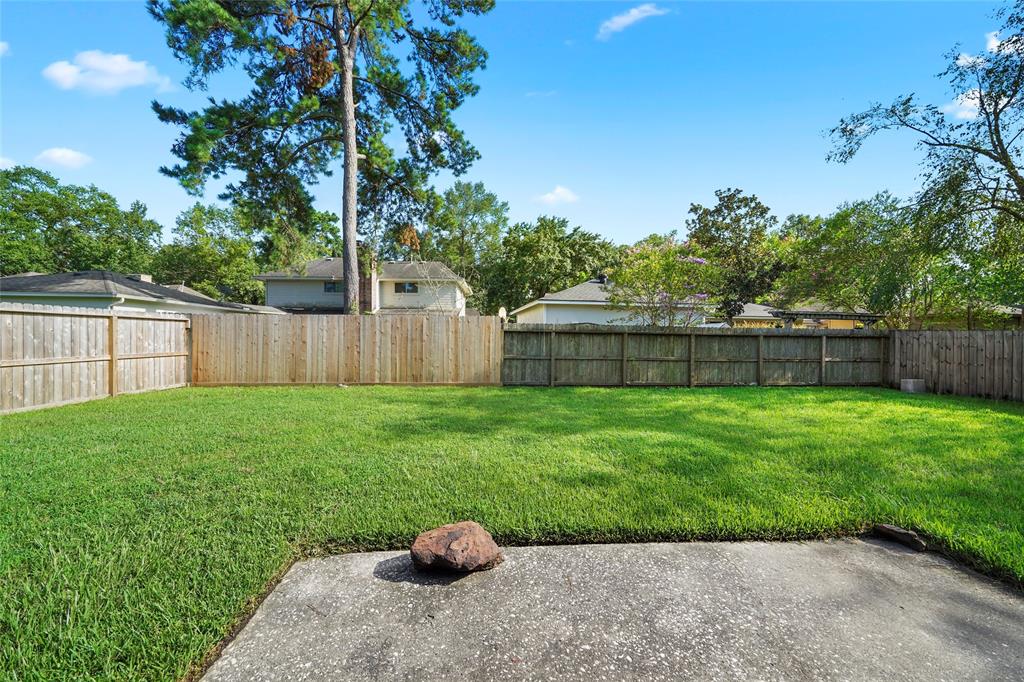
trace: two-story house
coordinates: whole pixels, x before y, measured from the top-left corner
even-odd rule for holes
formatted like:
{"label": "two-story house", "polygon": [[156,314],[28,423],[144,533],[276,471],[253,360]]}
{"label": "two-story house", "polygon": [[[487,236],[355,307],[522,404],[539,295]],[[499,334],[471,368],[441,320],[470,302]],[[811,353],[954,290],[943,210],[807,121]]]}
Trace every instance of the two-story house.
{"label": "two-story house", "polygon": [[[473,293],[467,282],[442,263],[433,261],[389,261],[375,266],[367,266],[360,269],[360,297],[362,312],[381,313],[395,313],[442,314],[462,317],[466,314],[466,299]],[[342,259],[338,257],[324,257],[306,263],[302,266],[290,271],[261,273],[257,278],[265,283],[267,304],[294,313],[341,313],[344,308],[344,281]]]}

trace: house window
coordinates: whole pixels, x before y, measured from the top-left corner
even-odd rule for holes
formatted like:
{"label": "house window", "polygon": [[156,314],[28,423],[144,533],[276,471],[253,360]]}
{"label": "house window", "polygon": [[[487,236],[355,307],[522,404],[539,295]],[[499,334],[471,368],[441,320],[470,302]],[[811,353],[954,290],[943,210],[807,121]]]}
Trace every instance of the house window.
{"label": "house window", "polygon": [[337,281],[325,281],[324,284],[324,289],[323,289],[325,293],[336,293],[341,292],[341,283]]}
{"label": "house window", "polygon": [[397,294],[414,294],[418,293],[418,287],[416,283],[412,282],[396,282],[394,286],[394,292]]}

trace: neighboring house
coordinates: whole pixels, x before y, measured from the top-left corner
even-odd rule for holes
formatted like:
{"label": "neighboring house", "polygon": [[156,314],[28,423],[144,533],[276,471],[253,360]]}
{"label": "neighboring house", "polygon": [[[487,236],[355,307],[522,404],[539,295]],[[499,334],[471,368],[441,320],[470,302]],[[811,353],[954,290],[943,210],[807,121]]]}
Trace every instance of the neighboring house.
{"label": "neighboring house", "polygon": [[1003,316],[1008,320],[1013,327],[1024,329],[1024,305],[1009,306],[1001,305],[996,305],[994,311],[997,314]]}
{"label": "neighboring house", "polygon": [[[781,326],[780,320],[771,314],[777,309],[768,306],[752,303],[747,303],[740,314],[733,317],[731,327],[736,328],[769,328]],[[714,320],[724,322],[725,320],[717,316]]]}
{"label": "neighboring house", "polygon": [[[871,326],[883,318],[859,308],[852,312],[836,310],[815,301],[807,301],[788,310],[752,303],[745,304],[742,312],[732,318],[731,324],[732,328],[774,328],[787,326],[796,328],[819,329],[855,329],[858,325]],[[717,316],[711,321],[718,323],[725,322],[724,318]]]}
{"label": "neighboring house", "polygon": [[153,283],[149,274],[125,274],[94,270],[53,274],[25,273],[0,278],[0,302],[9,302],[108,309],[117,312],[233,313],[278,312],[263,306],[252,306],[219,301],[183,286],[165,286]]}
{"label": "neighboring house", "polygon": [[[360,303],[362,311],[370,313],[442,314],[462,317],[466,315],[466,299],[473,293],[467,282],[442,263],[430,261],[388,261],[379,266],[360,268]],[[293,271],[261,273],[257,278],[265,283],[267,304],[294,313],[341,313],[344,309],[344,281],[342,258],[326,257],[311,261]]]}
{"label": "neighboring house", "polygon": [[834,308],[812,300],[798,305],[791,309],[781,310],[772,310],[771,315],[782,321],[785,327],[798,327],[824,329],[855,329],[859,326],[870,327],[882,320],[884,316],[872,313],[865,309],[858,307],[851,311],[838,310]]}
{"label": "neighboring house", "polygon": [[[541,324],[594,324],[599,325],[620,324],[627,325],[636,323],[631,318],[630,311],[613,305],[609,301],[609,294],[606,277],[599,277],[561,291],[547,294],[516,309],[511,312],[518,323]],[[694,320],[694,324],[700,325],[703,321],[702,316]]]}

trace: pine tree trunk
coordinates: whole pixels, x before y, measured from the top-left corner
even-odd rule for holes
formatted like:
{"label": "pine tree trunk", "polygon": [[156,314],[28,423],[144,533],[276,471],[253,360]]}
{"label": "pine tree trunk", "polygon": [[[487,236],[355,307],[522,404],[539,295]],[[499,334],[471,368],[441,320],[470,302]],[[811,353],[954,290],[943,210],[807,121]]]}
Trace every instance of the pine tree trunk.
{"label": "pine tree trunk", "polygon": [[344,149],[343,168],[342,222],[344,287],[345,293],[345,314],[360,314],[357,236],[357,211],[358,157],[354,92],[354,63],[356,48],[358,44],[358,26],[349,27],[349,36],[345,36],[343,14],[336,4],[333,16],[336,46],[341,70],[342,103],[343,107],[343,132],[342,137]]}
{"label": "pine tree trunk", "polygon": [[343,126],[343,141],[344,147],[342,228],[343,242],[343,269],[345,292],[345,312],[349,314],[360,314],[357,239],[357,201],[358,159],[353,75],[354,61],[350,50],[346,49],[342,56]]}

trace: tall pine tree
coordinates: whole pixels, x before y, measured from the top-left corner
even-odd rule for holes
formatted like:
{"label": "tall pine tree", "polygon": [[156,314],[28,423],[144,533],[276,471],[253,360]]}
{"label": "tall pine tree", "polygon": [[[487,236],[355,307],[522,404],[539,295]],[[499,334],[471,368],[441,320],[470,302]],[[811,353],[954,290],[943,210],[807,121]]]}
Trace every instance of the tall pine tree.
{"label": "tall pine tree", "polygon": [[[243,179],[229,184],[222,197],[244,203],[270,223],[283,221],[301,225],[312,211],[308,186],[329,175],[340,158],[342,167],[342,225],[346,309],[358,311],[356,234],[360,202],[388,210],[395,219],[421,211],[428,174],[442,168],[461,174],[478,155],[452,120],[452,112],[477,90],[471,75],[485,64],[486,53],[457,22],[466,14],[482,14],[494,6],[491,0],[293,0],[149,0],[151,14],[167,26],[167,40],[175,55],[192,66],[186,86],[205,90],[210,75],[240,63],[254,83],[250,94],[236,101],[210,99],[206,109],[190,112],[153,103],[160,120],[181,126],[184,131],[172,150],[182,163],[162,170],[192,192],[200,194],[206,181],[236,169]],[[404,155],[390,148],[388,133],[397,127],[405,137]]]}

